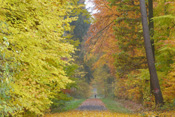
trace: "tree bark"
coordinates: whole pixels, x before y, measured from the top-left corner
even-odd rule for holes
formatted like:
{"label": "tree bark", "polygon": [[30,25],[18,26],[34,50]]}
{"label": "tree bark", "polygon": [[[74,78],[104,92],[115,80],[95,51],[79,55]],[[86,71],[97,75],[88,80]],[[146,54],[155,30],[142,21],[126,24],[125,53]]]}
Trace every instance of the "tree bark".
{"label": "tree bark", "polygon": [[144,39],[146,54],[148,64],[151,80],[151,81],[153,88],[156,104],[158,104],[162,105],[163,103],[163,99],[160,87],[158,78],[155,66],[153,54],[152,49],[150,38],[149,28],[148,27],[147,16],[146,9],[145,0],[140,0],[140,4],[142,19],[142,23],[143,29]]}
{"label": "tree bark", "polygon": [[[148,0],[148,4],[149,14],[149,28],[151,39],[152,50],[154,59],[155,62],[155,54],[154,41],[153,37],[154,35],[154,23],[152,17],[153,19],[153,0]],[[151,81],[151,77],[150,80],[150,94],[154,93],[153,92],[153,87]]]}
{"label": "tree bark", "polygon": [[154,60],[155,58],[155,57],[154,50],[155,52],[154,46],[154,42],[153,38],[154,34],[154,23],[152,17],[153,19],[153,0],[148,0],[148,4],[149,14],[149,29],[151,38],[151,42],[153,54]]}

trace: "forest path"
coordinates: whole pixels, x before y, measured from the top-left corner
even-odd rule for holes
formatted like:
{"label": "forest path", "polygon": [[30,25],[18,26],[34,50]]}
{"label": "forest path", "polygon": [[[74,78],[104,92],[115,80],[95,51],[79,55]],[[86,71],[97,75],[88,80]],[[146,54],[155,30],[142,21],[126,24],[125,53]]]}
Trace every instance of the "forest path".
{"label": "forest path", "polygon": [[83,102],[76,110],[64,112],[60,113],[50,114],[45,115],[44,117],[140,117],[140,116],[136,114],[134,116],[132,113],[132,115],[124,113],[116,113],[108,111],[106,107],[105,108],[105,104],[100,100],[102,99],[98,99],[94,98],[92,99],[88,99]]}
{"label": "forest path", "polygon": [[99,99],[93,98],[95,99],[88,99],[83,102],[77,109],[78,110],[99,110],[100,111],[107,110],[107,108],[106,108],[104,103]]}

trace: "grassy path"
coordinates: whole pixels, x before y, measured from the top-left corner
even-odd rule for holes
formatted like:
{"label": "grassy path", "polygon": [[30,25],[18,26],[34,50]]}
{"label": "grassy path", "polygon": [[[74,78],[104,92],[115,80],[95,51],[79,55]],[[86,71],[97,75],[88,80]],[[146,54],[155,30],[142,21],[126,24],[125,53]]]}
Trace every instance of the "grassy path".
{"label": "grassy path", "polygon": [[[45,117],[139,117],[139,115],[129,113],[128,112],[128,110],[124,109],[124,107],[121,107],[118,103],[117,105],[112,102],[108,101],[110,100],[105,100],[101,101],[100,99],[88,99],[85,101],[75,110],[70,111],[66,112],[50,114],[45,115]],[[108,108],[109,107],[110,110],[112,109],[110,108],[116,108],[118,106],[117,110],[119,111],[112,112],[108,110],[106,109],[105,105],[106,104]],[[110,106],[111,105],[115,105],[116,106]],[[122,112],[126,112],[128,113],[126,113],[122,113]],[[105,104],[104,103],[103,102],[106,102],[105,103]]]}

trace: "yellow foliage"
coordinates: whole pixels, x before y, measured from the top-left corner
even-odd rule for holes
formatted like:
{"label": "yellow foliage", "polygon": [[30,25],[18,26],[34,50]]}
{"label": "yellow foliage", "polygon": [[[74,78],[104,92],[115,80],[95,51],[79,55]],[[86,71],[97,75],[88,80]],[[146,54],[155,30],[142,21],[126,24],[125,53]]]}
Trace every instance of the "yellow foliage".
{"label": "yellow foliage", "polygon": [[157,111],[154,112],[150,111],[149,112],[145,112],[145,116],[148,117],[174,117],[175,115],[175,111],[159,112],[160,111],[155,112]]}
{"label": "yellow foliage", "polygon": [[120,113],[116,113],[108,111],[71,111],[69,112],[58,113],[52,114],[47,114],[43,117],[157,117],[155,116],[164,117],[173,117],[175,116],[174,112],[175,113],[174,111],[160,112],[155,112],[157,111],[153,112],[149,111],[150,112],[145,112],[142,114],[130,114]]}
{"label": "yellow foliage", "polygon": [[167,77],[163,79],[163,91],[162,91],[164,98],[165,102],[172,103],[175,101],[175,71],[174,73],[175,68],[175,64],[172,64],[172,70],[168,73]]}
{"label": "yellow foliage", "polygon": [[[12,62],[16,65],[13,69],[12,83],[8,84],[10,88],[11,87],[9,96],[12,98],[8,101],[2,106],[11,108],[16,107],[13,111],[0,108],[0,113],[8,114],[13,116],[28,111],[38,115],[42,115],[44,111],[48,109],[51,103],[51,98],[58,94],[58,92],[66,87],[66,85],[72,82],[66,74],[64,70],[64,67],[70,64],[73,59],[71,54],[74,53],[75,48],[70,44],[65,41],[64,34],[67,31],[71,30],[69,23],[76,20],[76,17],[71,17],[70,14],[72,13],[73,9],[77,7],[77,5],[74,6],[73,1],[51,0],[52,1],[40,0],[0,0],[0,24],[2,21],[4,25],[0,27],[0,45],[3,45],[1,49],[1,54],[4,54],[6,58],[15,58]],[[67,58],[67,60],[63,60],[62,58]],[[7,100],[2,98],[1,100],[5,101]],[[10,63],[9,61],[6,62]]]}
{"label": "yellow foliage", "polygon": [[129,114],[119,113],[115,113],[107,111],[71,111],[69,112],[60,113],[52,114],[46,114],[45,117],[141,117],[137,114]]}
{"label": "yellow foliage", "polygon": [[145,69],[141,70],[134,71],[129,74],[124,77],[126,78],[119,79],[117,80],[115,84],[116,84],[115,87],[115,95],[119,98],[128,99],[134,101],[138,103],[143,103],[143,104],[148,101],[152,101],[150,96],[150,92],[149,79],[148,70],[143,70]]}

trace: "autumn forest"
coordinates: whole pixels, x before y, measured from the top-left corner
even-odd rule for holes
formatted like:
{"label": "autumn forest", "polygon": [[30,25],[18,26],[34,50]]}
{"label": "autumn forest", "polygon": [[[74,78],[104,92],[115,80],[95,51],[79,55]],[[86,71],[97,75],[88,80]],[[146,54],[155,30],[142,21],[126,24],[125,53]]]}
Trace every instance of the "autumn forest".
{"label": "autumn forest", "polygon": [[[77,0],[0,0],[0,117],[34,117],[43,116],[48,117],[57,116],[74,117],[88,116],[102,116],[101,114],[108,116],[131,116],[135,117],[140,116],[150,117],[157,116],[174,116],[175,110],[175,0]],[[86,106],[93,105],[85,110],[101,110],[101,112],[97,111],[91,111],[85,112],[80,110]],[[49,113],[57,113],[55,116]]]}

